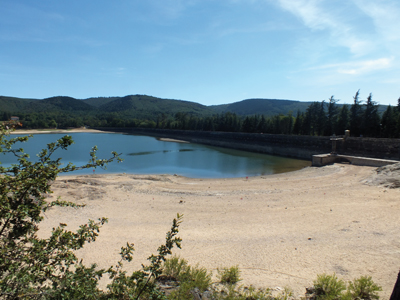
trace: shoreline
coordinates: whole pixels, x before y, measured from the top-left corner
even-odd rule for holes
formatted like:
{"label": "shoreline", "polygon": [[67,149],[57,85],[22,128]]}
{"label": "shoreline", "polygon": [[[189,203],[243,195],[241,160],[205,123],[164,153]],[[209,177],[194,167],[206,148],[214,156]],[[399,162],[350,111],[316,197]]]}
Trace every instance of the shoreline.
{"label": "shoreline", "polygon": [[88,204],[84,209],[54,208],[47,212],[39,233],[45,237],[59,222],[67,222],[69,230],[75,230],[89,219],[108,217],[110,222],[102,228],[97,241],[87,245],[78,254],[87,265],[96,262],[101,269],[115,264],[119,259],[120,247],[127,242],[135,243],[134,263],[125,265],[129,271],[139,268],[164,240],[165,234],[177,212],[184,215],[179,235],[183,239],[182,250],[174,249],[173,253],[187,260],[189,264],[204,267],[216,274],[216,268],[238,265],[242,273],[243,285],[252,284],[256,287],[282,288],[286,286],[293,288],[296,297],[304,296],[305,289],[322,273],[333,274],[346,281],[365,275],[371,276],[375,282],[383,287],[382,299],[389,298],[396,280],[399,267],[395,262],[400,260],[400,233],[398,229],[398,216],[400,212],[400,190],[367,185],[362,182],[376,173],[375,168],[337,164],[319,168],[311,167],[293,172],[245,178],[211,179],[196,179],[170,175],[103,174],[99,175],[66,175],[58,178],[52,185],[55,194],[49,195],[49,200],[55,200],[59,195],[64,200]]}
{"label": "shoreline", "polygon": [[[42,134],[63,133],[78,133],[82,132],[91,133],[119,133],[121,132],[106,131],[94,129],[86,128],[76,128],[72,129],[39,129],[41,130],[35,129],[30,129],[26,130],[22,129],[17,129],[14,131],[10,132],[10,134],[23,134],[27,135],[32,134]],[[158,140],[167,142],[186,143],[190,143],[190,142],[182,140],[170,138],[164,138],[160,137],[162,138],[157,138]]]}
{"label": "shoreline", "polygon": [[34,134],[40,134],[61,133],[73,133],[82,132],[103,133],[109,133],[111,132],[87,128],[74,128],[72,129],[22,129],[17,129],[14,131],[10,132],[10,134],[27,134],[25,135]]}

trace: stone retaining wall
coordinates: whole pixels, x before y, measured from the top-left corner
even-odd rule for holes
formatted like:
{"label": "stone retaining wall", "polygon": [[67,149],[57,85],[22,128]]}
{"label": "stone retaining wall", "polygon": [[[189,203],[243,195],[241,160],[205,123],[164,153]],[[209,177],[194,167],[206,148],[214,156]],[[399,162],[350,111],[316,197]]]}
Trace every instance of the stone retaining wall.
{"label": "stone retaining wall", "polygon": [[[304,136],[294,135],[286,135],[247,133],[212,132],[200,131],[171,130],[161,129],[129,128],[96,128],[101,130],[123,132],[131,134],[145,135],[162,138],[170,138],[188,141],[194,143],[223,147],[254,152],[311,160],[313,155],[332,152],[332,144],[329,137]],[[400,160],[400,139],[355,138],[349,137],[337,144],[337,150],[338,154],[378,158]]]}
{"label": "stone retaining wall", "polygon": [[358,156],[386,159],[391,159],[400,160],[400,139],[375,138],[349,137],[343,141],[338,149],[339,154]]}

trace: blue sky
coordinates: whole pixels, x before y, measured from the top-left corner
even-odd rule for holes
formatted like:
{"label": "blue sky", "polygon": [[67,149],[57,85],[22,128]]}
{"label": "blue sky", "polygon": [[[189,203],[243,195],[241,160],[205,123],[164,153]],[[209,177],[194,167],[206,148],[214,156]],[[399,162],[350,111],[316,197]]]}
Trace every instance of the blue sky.
{"label": "blue sky", "polygon": [[101,96],[123,96],[131,94],[144,94],[165,98],[186,100],[208,105],[230,103],[249,98],[268,98],[313,101],[327,100],[332,94],[343,103],[351,103],[356,90],[360,89],[361,99],[366,99],[369,93],[373,93],[373,99],[381,104],[397,105],[397,100],[400,96],[400,0],[117,0],[70,0],[66,1],[44,0],[0,0],[0,95],[30,98],[44,98],[59,95],[71,96],[79,99]]}

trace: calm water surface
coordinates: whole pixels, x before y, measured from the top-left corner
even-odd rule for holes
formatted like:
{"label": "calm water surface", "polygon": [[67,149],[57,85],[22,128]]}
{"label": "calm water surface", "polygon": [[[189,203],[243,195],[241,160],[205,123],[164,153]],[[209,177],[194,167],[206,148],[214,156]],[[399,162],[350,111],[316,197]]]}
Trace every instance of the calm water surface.
{"label": "calm water surface", "polygon": [[[124,161],[120,163],[111,163],[107,166],[107,170],[96,169],[96,174],[109,173],[154,174],[175,174],[195,178],[223,178],[265,175],[293,171],[312,165],[309,161],[288,158],[208,146],[197,144],[160,141],[153,137],[108,133],[70,133],[75,143],[67,151],[59,150],[55,156],[62,157],[64,164],[71,162],[76,165],[86,164],[90,160],[89,151],[95,145],[99,147],[98,158],[109,158],[112,150],[122,154]],[[54,142],[66,134],[35,134],[28,142],[18,145],[30,154],[32,162],[36,159],[36,155],[47,143]],[[3,166],[8,166],[13,162],[12,157],[4,154],[0,159]],[[74,172],[76,174],[88,174],[93,173],[93,169]]]}

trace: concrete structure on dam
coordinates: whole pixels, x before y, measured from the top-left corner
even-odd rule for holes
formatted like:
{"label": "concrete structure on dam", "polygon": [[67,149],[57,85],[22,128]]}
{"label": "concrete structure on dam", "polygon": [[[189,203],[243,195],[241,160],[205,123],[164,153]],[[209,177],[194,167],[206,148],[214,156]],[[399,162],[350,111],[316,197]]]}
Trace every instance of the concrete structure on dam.
{"label": "concrete structure on dam", "polygon": [[336,162],[346,162],[359,165],[380,166],[400,161],[400,139],[350,137],[349,135],[337,137],[287,135],[252,133],[242,133],[203,131],[176,130],[158,129],[136,128],[96,128],[101,130],[123,132],[130,134],[144,135],[162,138],[170,138],[195,143],[241,150],[276,155],[303,159],[312,161],[314,166],[320,166]]}

